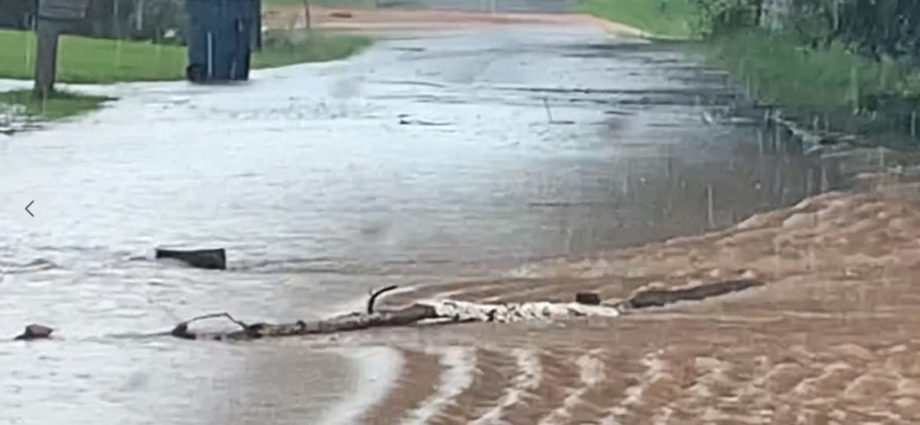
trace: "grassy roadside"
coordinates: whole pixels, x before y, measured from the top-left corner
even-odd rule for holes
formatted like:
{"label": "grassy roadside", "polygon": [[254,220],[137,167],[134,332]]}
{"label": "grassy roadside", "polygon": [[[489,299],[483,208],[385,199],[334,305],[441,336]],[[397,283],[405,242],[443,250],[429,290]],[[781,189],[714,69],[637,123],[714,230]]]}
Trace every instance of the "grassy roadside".
{"label": "grassy roadside", "polygon": [[14,91],[0,92],[0,104],[11,105],[21,105],[21,114],[31,118],[50,119],[57,119],[77,115],[97,109],[102,103],[113,99],[107,97],[82,95],[59,91],[45,99],[37,99],[33,97],[31,90],[18,90]]}
{"label": "grassy roadside", "polygon": [[918,73],[908,67],[891,62],[877,61],[847,51],[843,46],[835,45],[819,49],[806,49],[789,36],[777,35],[762,31],[751,30],[714,40],[704,45],[704,51],[762,99],[771,103],[778,103],[796,109],[822,112],[839,111],[857,111],[871,106],[871,99],[895,94],[910,95],[917,92]]}
{"label": "grassy roadside", "polygon": [[688,0],[579,0],[575,5],[576,10],[615,22],[624,24],[664,38],[691,38],[694,34],[691,23],[695,8]]}
{"label": "grassy roadside", "polygon": [[[186,49],[181,46],[158,45],[147,42],[99,39],[71,36],[63,36],[60,41],[58,64],[58,81],[66,83],[111,83],[115,82],[179,80],[183,78],[186,61]],[[299,63],[325,61],[343,58],[355,53],[369,44],[371,40],[367,37],[352,35],[315,33],[313,37],[288,37],[293,42],[276,45],[266,45],[264,50],[253,55],[253,68],[267,68]],[[29,79],[33,76],[35,39],[33,33],[25,31],[0,30],[0,78]]]}
{"label": "grassy roadside", "polygon": [[[64,83],[110,83],[117,82],[183,80],[186,63],[186,48],[180,46],[158,45],[146,42],[97,39],[64,35],[60,40],[58,62],[58,81]],[[287,33],[283,31],[267,34],[262,51],[253,54],[252,65],[255,69],[276,67],[300,63],[336,60],[352,55],[371,43],[371,38],[356,35],[312,33],[309,37],[303,32]],[[0,92],[0,105],[23,105],[25,114],[39,119],[55,119],[77,114],[98,108],[108,98],[78,95],[71,93],[59,92],[44,101],[33,100],[29,91]],[[33,75],[35,38],[33,33],[24,31],[0,30],[0,78],[31,79]]]}
{"label": "grassy roadside", "polygon": [[781,107],[787,116],[802,123],[863,136],[886,146],[901,148],[912,146],[916,137],[920,107],[920,72],[913,68],[889,61],[877,61],[851,52],[838,44],[816,49],[803,47],[794,37],[757,30],[749,30],[703,43],[703,50],[713,63],[725,69],[758,100]]}
{"label": "grassy roadside", "polygon": [[[889,61],[878,61],[853,53],[840,44],[816,48],[807,47],[796,37],[786,34],[777,34],[755,28],[747,28],[730,35],[687,44],[687,48],[701,51],[715,65],[727,70],[751,95],[764,102],[780,107],[788,117],[809,125],[816,124],[823,128],[862,135],[890,146],[903,147],[917,139],[920,125],[920,70]],[[676,37],[693,38],[691,23],[694,19],[694,7],[689,0],[668,0],[667,8],[659,9],[660,0],[585,0],[579,7],[584,11],[606,19],[627,24],[654,34]]]}

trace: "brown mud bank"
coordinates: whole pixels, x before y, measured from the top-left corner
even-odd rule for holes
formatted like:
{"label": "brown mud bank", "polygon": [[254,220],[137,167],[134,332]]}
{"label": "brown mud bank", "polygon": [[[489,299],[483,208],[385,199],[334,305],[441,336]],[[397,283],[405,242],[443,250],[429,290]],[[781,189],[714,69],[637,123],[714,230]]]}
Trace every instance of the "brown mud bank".
{"label": "brown mud bank", "polygon": [[[354,31],[358,32],[422,30],[446,30],[498,25],[536,25],[581,26],[597,27],[618,35],[647,36],[643,31],[621,24],[601,19],[584,14],[482,12],[453,10],[368,9],[335,8],[319,6],[310,6],[311,28],[333,31]],[[305,27],[304,7],[300,5],[267,5],[262,11],[264,26],[275,29],[292,29]]]}
{"label": "brown mud bank", "polygon": [[504,280],[419,288],[389,297],[388,303],[405,303],[444,296],[480,302],[513,302],[527,300],[568,300],[574,291],[598,291],[607,301],[627,298],[639,288],[673,288],[716,279],[757,278],[767,285],[719,298],[649,310],[616,318],[590,318],[553,323],[475,324],[416,330],[389,330],[372,333],[369,339],[399,347],[407,358],[391,393],[364,416],[372,423],[509,423],[596,423],[615,424],[670,423],[784,423],[793,424],[866,422],[897,424],[917,423],[920,415],[920,344],[913,333],[920,321],[920,184],[884,184],[864,193],[833,192],[806,199],[792,208],[756,215],[731,228],[700,236],[686,237],[578,261],[555,260],[517,270]]}

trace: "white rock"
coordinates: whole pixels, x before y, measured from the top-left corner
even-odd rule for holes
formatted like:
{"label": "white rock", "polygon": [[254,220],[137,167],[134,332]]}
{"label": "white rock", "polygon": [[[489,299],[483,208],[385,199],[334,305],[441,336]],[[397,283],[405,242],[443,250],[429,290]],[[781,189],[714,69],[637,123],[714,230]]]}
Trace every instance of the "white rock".
{"label": "white rock", "polygon": [[815,213],[799,213],[791,216],[782,222],[782,228],[804,228],[813,227],[817,225],[817,218]]}

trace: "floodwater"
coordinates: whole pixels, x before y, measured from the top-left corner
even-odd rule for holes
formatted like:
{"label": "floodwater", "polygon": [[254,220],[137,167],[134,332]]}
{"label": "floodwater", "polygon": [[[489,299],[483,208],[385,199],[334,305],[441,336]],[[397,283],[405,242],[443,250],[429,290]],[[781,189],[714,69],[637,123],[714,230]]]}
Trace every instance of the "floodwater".
{"label": "floodwater", "polygon": [[[0,423],[184,424],[347,423],[385,390],[397,357],[387,347],[336,348],[336,344],[289,341],[230,344],[179,341],[137,335],[167,330],[182,318],[223,310],[245,320],[274,321],[315,318],[359,306],[369,289],[386,285],[432,285],[457,279],[499,276],[520,265],[554,257],[576,257],[731,225],[756,212],[792,204],[807,194],[836,185],[833,175],[791,153],[760,125],[728,125],[717,118],[740,98],[723,76],[673,48],[616,38],[594,29],[558,27],[493,27],[466,32],[412,34],[385,40],[353,60],[257,72],[248,84],[200,87],[183,83],[131,84],[93,89],[123,96],[104,110],[78,120],[0,140],[0,205],[9,207],[0,218],[0,335],[14,335],[30,322],[54,326],[58,341],[0,343]],[[156,247],[227,247],[230,271],[196,270],[151,260]],[[21,209],[32,199],[34,219]]]}

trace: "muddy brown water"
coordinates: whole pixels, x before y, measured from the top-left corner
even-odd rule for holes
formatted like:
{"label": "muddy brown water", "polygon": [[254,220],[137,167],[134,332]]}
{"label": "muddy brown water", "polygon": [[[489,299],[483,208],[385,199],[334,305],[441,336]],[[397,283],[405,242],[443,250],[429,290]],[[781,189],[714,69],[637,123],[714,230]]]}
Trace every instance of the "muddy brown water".
{"label": "muddy brown water", "polygon": [[[676,49],[613,37],[592,28],[495,27],[470,31],[412,34],[386,39],[353,60],[256,72],[247,85],[196,87],[181,83],[132,84],[88,89],[123,96],[100,113],[0,140],[0,203],[9,209],[0,219],[0,335],[14,335],[32,321],[56,327],[58,341],[0,344],[0,423],[186,424],[346,423],[385,389],[395,353],[383,347],[341,350],[304,341],[267,342],[247,345],[200,343],[125,335],[167,330],[180,318],[220,310],[251,320],[311,319],[354,307],[371,288],[387,284],[428,285],[464,278],[495,278],[522,264],[552,257],[576,257],[726,226],[757,212],[783,206],[838,183],[773,139],[773,132],[758,125],[707,124],[701,113],[724,110],[740,99],[723,75]],[[227,247],[230,271],[195,270],[152,260],[155,247]],[[34,198],[36,219],[26,219],[21,207]]]}

